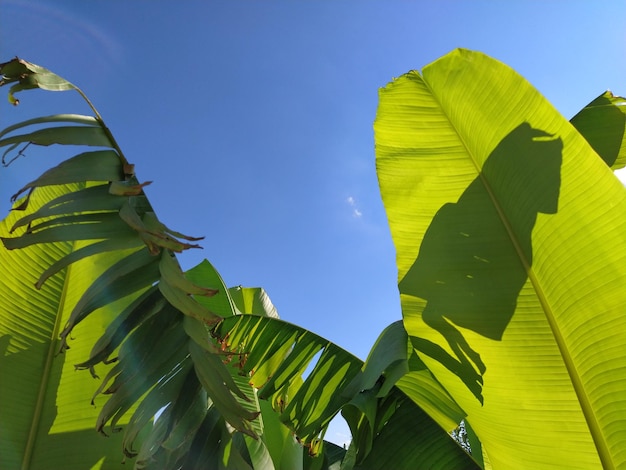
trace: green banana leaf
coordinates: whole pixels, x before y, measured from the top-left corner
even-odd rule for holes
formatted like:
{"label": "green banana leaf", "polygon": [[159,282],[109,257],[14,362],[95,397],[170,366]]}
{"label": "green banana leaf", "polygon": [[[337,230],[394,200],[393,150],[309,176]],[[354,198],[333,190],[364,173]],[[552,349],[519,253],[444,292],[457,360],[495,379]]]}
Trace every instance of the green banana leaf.
{"label": "green banana leaf", "polygon": [[449,432],[456,428],[461,420],[466,417],[465,413],[433,376],[414,351],[402,322],[397,321],[385,328],[374,345],[367,359],[364,367],[361,388],[366,389],[372,388],[380,376],[384,374],[386,380],[376,395],[383,398],[394,385],[409,397],[425,411],[445,430]]}
{"label": "green banana leaf", "polygon": [[588,142],[609,167],[614,170],[626,167],[626,138],[625,134],[626,122],[626,99],[615,95],[608,91],[599,96],[586,106],[569,121]]}
{"label": "green banana leaf", "polygon": [[[58,355],[60,343],[58,337],[80,292],[85,290],[102,271],[118,260],[123,253],[112,256],[97,255],[85,262],[76,262],[71,268],[57,273],[39,290],[34,287],[42,267],[48,265],[72,252],[76,244],[69,242],[58,242],[45,245],[35,245],[19,250],[0,250],[0,361],[0,404],[2,408],[0,424],[0,469],[34,468],[63,468],[70,469],[101,468],[105,469],[120,468],[123,457],[121,453],[121,435],[114,435],[107,439],[95,432],[95,423],[100,410],[89,403],[99,383],[87,373],[77,373],[73,365],[88,355],[92,343],[103,333],[106,323],[114,317],[119,302],[99,312],[98,319],[87,326],[81,325],[75,329],[70,349]],[[50,200],[75,190],[75,186],[51,186],[33,194],[30,203],[31,211]],[[0,235],[6,236],[19,215],[13,211],[0,225]]]}
{"label": "green banana leaf", "polygon": [[463,411],[482,444],[483,455],[493,468],[623,468],[626,464],[626,286],[626,190],[582,135],[514,70],[479,52],[456,50],[419,71],[405,74],[382,88],[375,126],[376,158],[379,183],[397,254],[398,277],[404,324],[417,355]]}
{"label": "green banana leaf", "polygon": [[[348,453],[355,457],[350,464],[344,462],[343,468],[377,468],[382,461],[373,454],[388,449],[391,441],[400,447],[384,456],[387,468],[410,468],[420,462],[428,468],[479,468],[476,462],[467,454],[460,447],[437,422],[432,419],[393,383],[399,375],[394,373],[397,362],[406,362],[407,342],[399,340],[401,325],[396,323],[381,336],[366,364],[339,347],[304,329],[269,316],[249,314],[225,318],[214,330],[225,350],[237,354],[240,360],[232,364],[249,378],[251,384],[259,390],[259,397],[268,400],[279,415],[280,421],[291,430],[307,448],[310,455],[322,454],[328,443],[322,441],[328,423],[340,410],[349,425],[353,434],[352,449]],[[441,413],[447,425],[454,426],[463,415],[448,396],[446,400],[428,390],[423,394],[446,403],[449,410]],[[310,371],[303,381],[302,376],[306,370]],[[433,378],[431,385],[436,388]]]}
{"label": "green banana leaf", "polygon": [[[250,379],[239,371],[245,360],[245,356],[240,354],[231,355],[224,351],[226,360],[237,366],[229,368],[232,377],[240,390],[245,390],[251,401],[238,400],[241,405],[254,412],[260,412],[259,417],[250,423],[258,439],[238,432],[231,433],[228,429],[224,417],[217,417],[210,406],[207,417],[213,424],[210,432],[198,428],[195,440],[201,439],[204,447],[199,451],[193,444],[177,455],[164,447],[168,440],[151,442],[152,454],[147,450],[139,454],[138,460],[142,463],[149,457],[161,467],[175,467],[181,464],[205,468],[209,459],[218,468],[292,469],[305,468],[324,470],[341,461],[345,451],[325,441],[319,455],[311,456],[297,440],[293,432],[280,421],[280,416],[266,400],[259,400],[256,390],[248,383]],[[234,314],[245,317],[251,315],[277,319],[279,314],[263,288],[249,288],[238,286],[227,290],[227,295],[202,298],[202,304],[227,318]],[[198,285],[209,284],[224,287],[223,281],[215,269],[208,261],[204,261],[186,273],[187,277]],[[181,390],[184,394],[190,388],[186,384]],[[182,392],[172,393],[172,404],[176,393]],[[162,449],[154,449],[158,443]],[[170,384],[163,387],[171,388]],[[149,402],[148,398],[143,402]]]}

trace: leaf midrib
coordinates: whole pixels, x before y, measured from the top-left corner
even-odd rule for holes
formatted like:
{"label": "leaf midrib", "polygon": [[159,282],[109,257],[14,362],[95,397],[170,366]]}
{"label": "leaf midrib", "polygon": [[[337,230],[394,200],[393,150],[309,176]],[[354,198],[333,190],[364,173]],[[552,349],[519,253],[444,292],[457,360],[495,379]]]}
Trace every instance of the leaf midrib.
{"label": "leaf midrib", "polygon": [[[70,265],[66,268],[63,286],[57,307],[57,311],[43,370],[32,419],[25,447],[21,470],[29,470],[33,456],[38,433],[47,393],[52,369],[52,363],[56,355],[59,334],[61,327],[63,312],[67,294],[72,265]],[[71,251],[75,250],[74,244],[73,243]]]}

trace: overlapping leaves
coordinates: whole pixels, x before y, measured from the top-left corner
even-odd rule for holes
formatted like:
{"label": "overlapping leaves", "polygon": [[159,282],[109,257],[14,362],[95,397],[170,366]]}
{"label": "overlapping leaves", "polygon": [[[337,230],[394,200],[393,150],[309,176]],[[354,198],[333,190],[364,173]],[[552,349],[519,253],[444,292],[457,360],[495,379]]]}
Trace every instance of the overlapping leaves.
{"label": "overlapping leaves", "polygon": [[[0,135],[0,148],[5,148],[3,159],[7,164],[31,145],[75,145],[82,152],[48,171],[16,193],[13,200],[26,193],[15,205],[11,224],[1,236],[7,250],[37,254],[37,258],[21,258],[29,272],[40,271],[35,282],[37,289],[44,289],[47,281],[59,279],[66,283],[53,300],[60,306],[51,312],[52,330],[42,330],[50,347],[44,352],[44,366],[37,366],[45,377],[54,361],[51,356],[67,350],[72,333],[89,316],[115,306],[118,315],[107,314],[113,320],[93,349],[90,358],[77,366],[95,371],[99,363],[115,363],[108,370],[98,391],[110,396],[98,416],[97,429],[104,431],[108,422],[114,430],[122,418],[144,395],[148,397],[136,411],[126,432],[125,453],[134,456],[133,439],[148,423],[159,409],[167,407],[157,432],[153,431],[142,449],[143,463],[152,460],[157,449],[172,448],[160,446],[180,430],[179,421],[186,422],[185,434],[201,425],[209,402],[223,420],[241,432],[255,436],[252,423],[260,411],[242,404],[252,400],[249,385],[244,392],[231,376],[208,330],[225,316],[235,314],[232,303],[218,304],[227,307],[218,313],[197,301],[198,297],[226,297],[227,290],[216,273],[210,277],[210,285],[199,286],[183,275],[174,256],[175,252],[196,247],[194,238],[172,231],[160,222],[154,213],[132,169],[96,111],[96,116],[58,115],[30,120],[7,128]],[[10,100],[17,105],[14,92],[35,87],[57,90],[77,89],[72,84],[42,68],[18,59],[1,65],[2,84],[12,83]],[[15,338],[11,333],[24,328],[23,323],[30,312],[25,309],[21,315],[2,309],[2,333],[9,335],[9,351]],[[7,437],[18,457],[22,446],[32,447],[36,434],[32,422],[30,434]],[[194,398],[172,408],[172,389],[181,394],[183,386],[203,391]],[[78,283],[65,276],[73,267],[92,263],[97,259],[102,260]],[[33,420],[30,409],[34,403],[12,404],[23,407],[25,420]],[[71,309],[65,307],[68,294],[76,300]],[[5,282],[7,294],[13,287]],[[186,416],[194,416],[191,422],[184,421]],[[83,151],[87,145],[98,149]],[[44,390],[47,385],[43,380],[40,387]]]}
{"label": "overlapping leaves", "polygon": [[[103,375],[91,402],[101,394],[110,396],[97,413],[96,430],[106,434],[124,429],[121,446],[125,455],[134,458],[136,468],[305,468],[360,468],[377,445],[382,426],[402,413],[405,425],[416,426],[431,439],[395,453],[398,464],[410,461],[417,446],[435,469],[456,461],[458,468],[475,467],[471,459],[429,418],[392,385],[399,375],[392,375],[382,391],[379,382],[389,361],[377,360],[362,374],[363,362],[317,335],[277,320],[276,310],[262,289],[228,288],[207,260],[183,276],[174,253],[197,247],[196,240],[169,229],[158,220],[137,177],[94,107],[95,117],[66,114],[34,119],[6,128],[0,135],[4,163],[8,164],[33,145],[63,145],[80,147],[79,153],[21,188],[12,198],[17,203],[1,237],[18,283],[20,268],[32,274],[34,288],[46,292],[49,284],[61,282],[61,287],[46,299],[51,303],[41,333],[45,337],[44,364],[30,369],[30,375],[43,374],[38,397],[19,400],[17,387],[11,398],[21,424],[11,427],[27,429],[26,437],[9,429],[6,441],[15,446],[13,459],[3,463],[28,467],[33,461],[68,466],[65,456],[33,453],[32,448],[52,448],[47,428],[38,429],[38,415],[30,416],[31,407],[54,415],[55,393],[46,377],[60,362],[52,356],[79,358],[75,367]],[[38,66],[17,59],[2,65],[3,84],[13,83],[9,100],[17,105],[14,93],[23,89],[78,90],[74,85]],[[346,451],[322,440],[329,421],[342,409],[358,436],[345,460]],[[33,311],[28,308],[2,310],[2,325],[11,347],[18,340],[14,330],[29,334],[27,318]],[[71,365],[64,365],[58,397],[67,397],[73,409],[82,410],[76,391],[66,386]],[[87,358],[76,355],[86,344],[72,340],[75,331],[95,342]],[[408,430],[404,425],[385,434],[394,441]],[[70,427],[72,431],[85,429],[92,413]],[[19,295],[27,301],[38,296],[31,287]],[[107,447],[91,444],[80,450],[87,460],[89,451]],[[15,289],[15,284],[3,283],[3,293]],[[81,391],[90,388],[82,372]],[[115,468],[115,461],[106,460],[103,466]],[[305,454],[294,435],[309,449]],[[98,317],[95,329],[88,317]],[[19,448],[24,442],[27,449],[23,456]]]}
{"label": "overlapping leaves", "polygon": [[[2,402],[14,405],[13,422],[24,409],[29,415],[11,431],[1,427],[3,465],[62,462],[64,455],[53,456],[55,445],[36,445],[49,453],[33,452],[37,439],[84,429],[85,419],[63,421],[60,414],[78,408],[71,400],[68,366],[52,359],[57,350],[69,357],[81,348],[70,339],[77,333],[95,342],[90,355],[77,360],[78,368],[104,375],[96,392],[111,396],[98,412],[97,429],[106,433],[124,424],[123,451],[141,468],[205,468],[208,462],[218,468],[329,468],[368,468],[422,466],[433,468],[472,468],[477,465],[444,433],[466,416],[482,441],[485,460],[499,466],[511,459],[537,466],[556,462],[621,464],[624,460],[618,444],[625,431],[615,424],[623,413],[623,378],[614,366],[624,330],[616,313],[624,304],[619,282],[623,252],[590,251],[574,228],[576,220],[588,229],[594,216],[602,217],[594,246],[623,246],[623,213],[609,221],[624,198],[597,163],[597,154],[613,169],[624,166],[624,101],[605,93],[572,119],[577,134],[526,83],[491,59],[462,50],[426,69],[425,73],[403,76],[383,92],[376,126],[379,179],[398,253],[404,319],[383,332],[366,364],[312,333],[278,320],[274,308],[262,289],[228,289],[208,261],[183,276],[173,254],[195,246],[196,239],[170,230],[157,219],[133,170],[93,106],[95,117],[67,114],[37,118],[10,127],[0,134],[4,164],[24,154],[30,145],[74,145],[82,152],[17,191],[15,210],[2,228],[3,266],[0,344],[7,352],[0,365],[14,376],[22,369],[43,374],[36,393],[19,394],[19,388],[1,385]],[[459,331],[440,320],[456,312],[431,306],[426,314],[422,271],[415,257],[438,210],[461,201],[468,207],[490,199],[499,217],[529,279],[503,338],[489,336],[498,321],[468,325],[473,332]],[[528,191],[524,197],[510,196],[519,183],[503,184],[509,172],[537,190],[532,178],[492,162],[517,148],[553,156],[551,169],[538,165],[533,172],[557,187],[535,226],[516,215],[516,206],[541,201],[541,191]],[[12,84],[9,100],[16,105],[15,92],[32,88],[80,91],[72,84],[42,68],[17,59],[2,65],[2,84]],[[528,448],[539,449],[567,430],[577,449],[524,452],[500,430],[519,419],[525,428],[519,440]],[[350,425],[354,440],[348,453],[322,441],[327,424],[340,410]],[[582,202],[574,196],[583,174],[611,193]],[[589,336],[580,339],[581,309],[592,302],[603,307],[603,319],[584,323]],[[569,276],[562,273],[576,251],[573,239],[585,246],[579,271]],[[519,227],[530,227],[542,250],[519,242]],[[464,292],[449,292],[449,297],[431,297],[456,310]],[[46,388],[58,374],[63,388],[56,399]],[[601,261],[605,272],[597,278],[583,273]],[[591,350],[600,340],[611,346],[600,356]],[[292,434],[296,434],[313,455],[304,457]],[[557,406],[565,413],[547,420],[544,412]],[[42,291],[40,298],[22,284],[23,278]],[[547,260],[551,250],[559,254],[554,270]],[[88,317],[101,319],[97,327],[84,328]],[[432,270],[446,279],[445,261]],[[471,264],[491,261],[475,252]],[[573,283],[577,285],[576,301],[567,301]],[[454,236],[471,237],[473,232],[460,230]],[[480,453],[480,441],[474,439],[473,450]],[[503,243],[490,237],[492,247]],[[72,389],[85,388],[84,379]],[[528,343],[537,346],[529,356]]]}
{"label": "overlapping leaves", "polygon": [[[240,361],[234,365],[244,374],[250,376],[250,383],[259,390],[259,397],[270,401],[279,415],[279,419],[297,435],[313,455],[329,444],[322,441],[328,422],[340,411],[351,428],[353,439],[348,455],[355,460],[341,468],[369,469],[389,465],[395,468],[410,468],[415,465],[424,465],[430,468],[477,468],[477,464],[449,437],[442,426],[431,418],[416,404],[425,401],[411,397],[410,385],[400,388],[393,386],[397,379],[405,373],[396,371],[407,370],[407,336],[400,322],[392,324],[381,336],[365,364],[341,348],[308,331],[277,319],[256,315],[245,315],[226,318],[215,331],[226,349],[240,356]],[[442,411],[448,418],[443,420],[447,426],[464,416],[448,397],[448,411]],[[435,393],[425,390],[422,394],[436,401],[445,401],[441,398],[442,390],[438,389]],[[439,387],[431,376],[424,379],[435,388]]]}

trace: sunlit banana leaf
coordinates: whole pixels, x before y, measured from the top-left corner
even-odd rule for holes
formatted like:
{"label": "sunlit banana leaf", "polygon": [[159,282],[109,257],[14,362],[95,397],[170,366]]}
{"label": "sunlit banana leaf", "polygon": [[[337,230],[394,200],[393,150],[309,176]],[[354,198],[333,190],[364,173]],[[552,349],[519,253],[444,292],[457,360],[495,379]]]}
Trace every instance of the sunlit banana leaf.
{"label": "sunlit banana leaf", "polygon": [[404,74],[381,90],[375,132],[378,177],[396,251],[404,323],[417,355],[466,414],[493,468],[553,468],[622,468],[626,461],[626,305],[626,190],[583,137],[525,80],[508,67],[480,53],[457,49],[418,72]]}
{"label": "sunlit banana leaf", "polygon": [[[92,344],[104,331],[104,325],[115,317],[115,309],[120,308],[120,302],[100,311],[98,320],[87,327],[80,326],[74,330],[72,348],[58,356],[58,336],[80,292],[86,289],[101,272],[124,255],[124,251],[108,256],[94,256],[87,262],[77,262],[69,269],[57,272],[39,291],[34,287],[43,266],[49,265],[69,254],[77,245],[70,242],[59,242],[43,245],[35,245],[19,250],[0,249],[0,345],[0,405],[2,418],[0,428],[0,469],[25,468],[119,468],[122,459],[120,434],[107,440],[93,431],[99,410],[88,403],[98,384],[88,373],[75,373],[74,364],[86,358]],[[48,200],[78,189],[74,186],[51,186],[37,191],[32,198],[30,206],[36,208]],[[4,237],[20,214],[13,212],[1,223],[0,232]]]}

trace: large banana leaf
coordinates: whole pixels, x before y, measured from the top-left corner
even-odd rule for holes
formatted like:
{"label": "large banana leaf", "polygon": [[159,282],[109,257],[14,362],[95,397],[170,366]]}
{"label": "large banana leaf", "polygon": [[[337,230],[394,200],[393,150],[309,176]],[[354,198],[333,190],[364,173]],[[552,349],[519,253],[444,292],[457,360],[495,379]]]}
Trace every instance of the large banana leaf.
{"label": "large banana leaf", "polygon": [[[418,72],[406,73],[382,89],[375,127],[377,169],[381,191],[397,253],[398,276],[404,323],[416,353],[453,399],[464,410],[493,468],[621,468],[626,466],[626,286],[626,190],[583,137],[537,91],[512,69],[480,53],[457,49]],[[621,139],[615,138],[613,147],[621,148]]]}

